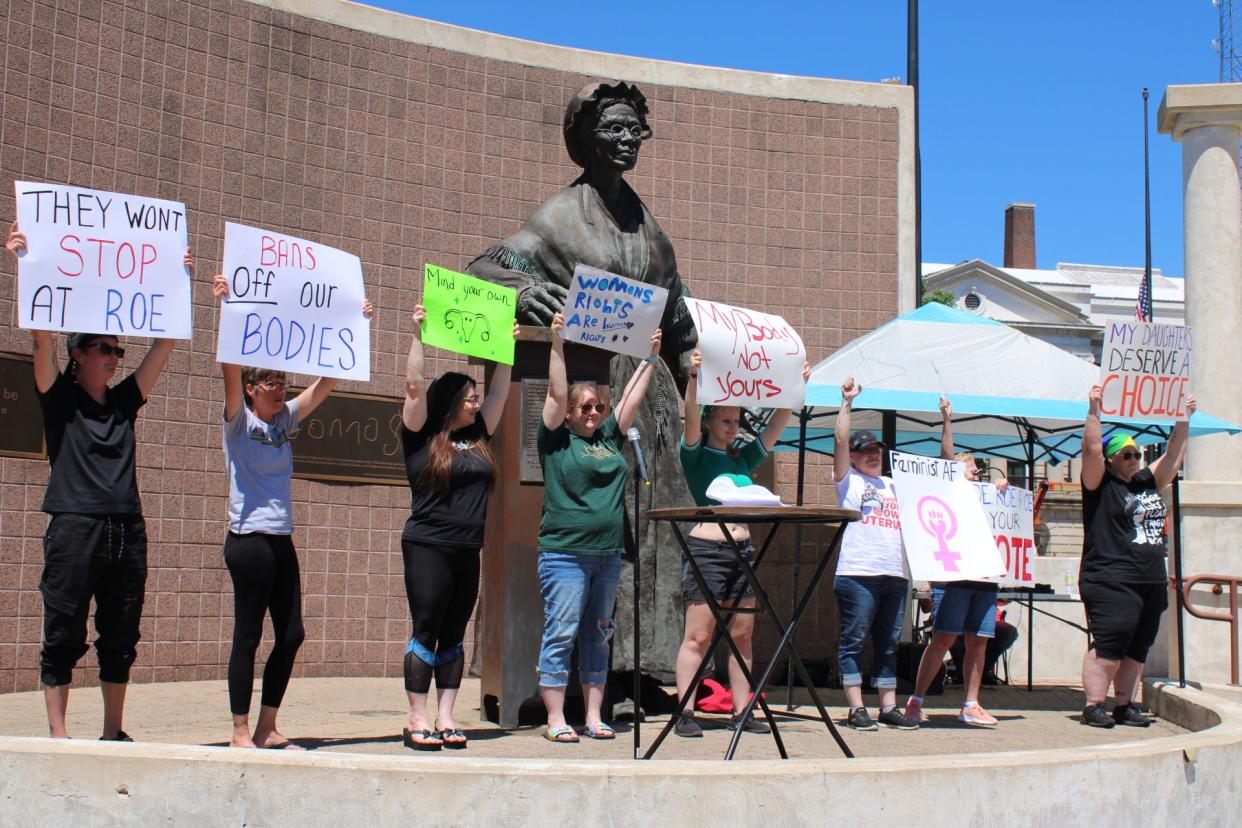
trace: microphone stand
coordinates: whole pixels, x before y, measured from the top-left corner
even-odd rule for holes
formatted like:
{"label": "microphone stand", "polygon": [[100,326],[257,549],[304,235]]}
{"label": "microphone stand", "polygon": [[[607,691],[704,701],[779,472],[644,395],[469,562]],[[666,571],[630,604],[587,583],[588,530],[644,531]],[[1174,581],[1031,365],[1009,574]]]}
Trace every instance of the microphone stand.
{"label": "microphone stand", "polygon": [[638,475],[634,488],[634,514],[633,529],[635,556],[632,568],[632,617],[633,621],[632,696],[634,705],[633,736],[634,758],[638,759],[642,757],[640,731],[640,724],[643,714],[641,703],[641,676],[639,666],[640,636],[640,602],[639,598],[640,584],[641,545],[640,521],[641,507],[640,501],[642,488],[652,486],[645,473],[645,465],[639,457],[640,450],[636,441],[631,440],[635,447],[635,465]]}

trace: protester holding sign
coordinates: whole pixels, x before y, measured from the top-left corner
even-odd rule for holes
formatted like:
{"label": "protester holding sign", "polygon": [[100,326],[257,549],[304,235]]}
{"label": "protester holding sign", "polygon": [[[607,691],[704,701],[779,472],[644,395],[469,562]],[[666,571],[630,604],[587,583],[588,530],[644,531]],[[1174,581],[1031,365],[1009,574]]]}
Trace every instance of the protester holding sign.
{"label": "protester holding sign", "polygon": [[[997,582],[964,580],[932,584],[933,635],[921,657],[913,694],[908,700],[905,715],[914,722],[922,723],[924,719],[922,708],[925,693],[943,664],[944,656],[960,636],[965,637],[965,649],[962,667],[965,698],[958,718],[959,722],[970,725],[995,726],[999,721],[978,704],[978,695],[988,641],[995,637]],[[970,453],[955,454],[952,427],[952,408],[948,398],[941,397],[940,404],[942,419],[941,457],[964,463],[966,480],[979,482],[978,467]],[[996,487],[1003,492],[1008,486],[1008,480],[1002,476]]]}
{"label": "protester holding sign", "polygon": [[[1186,419],[1179,420],[1172,429],[1164,454],[1147,468],[1140,468],[1140,452],[1130,436],[1118,431],[1104,439],[1100,417],[1104,389],[1097,385],[1090,390],[1088,413],[1082,437],[1082,472],[1084,539],[1079,584],[1091,635],[1083,663],[1083,684],[1087,702],[1081,720],[1092,727],[1112,728],[1115,724],[1146,727],[1151,722],[1133,703],[1132,695],[1140,682],[1146,656],[1158,633],[1160,619],[1168,604],[1165,523],[1167,508],[1160,494],[1173,483],[1183,460],[1188,437],[1189,419],[1198,406],[1194,394],[1185,399]],[[1105,709],[1110,682],[1113,686],[1116,704],[1111,714]]]}
{"label": "protester holding sign", "polygon": [[[467,737],[456,725],[453,711],[464,670],[464,634],[479,593],[480,557],[490,492],[495,484],[497,465],[488,443],[499,424],[510,388],[511,365],[498,361],[489,380],[487,397],[481,399],[473,378],[451,371],[427,384],[422,336],[427,310],[416,304],[412,317],[416,325],[407,360],[401,435],[412,498],[411,512],[401,538],[406,592],[414,630],[404,656],[404,680],[410,707],[408,726],[402,729],[404,746],[417,750],[467,747]],[[437,685],[437,726],[430,728],[427,714],[428,696],[433,674]]]}
{"label": "protester holding sign", "polygon": [[538,570],[545,607],[545,623],[537,669],[548,722],[545,738],[555,742],[578,742],[578,734],[565,721],[563,707],[575,638],[578,645],[580,674],[586,706],[586,736],[596,739],[612,739],[615,734],[600,718],[608,666],[609,642],[615,626],[612,616],[620,574],[620,559],[624,546],[624,495],[628,466],[621,454],[622,439],[636,417],[659,357],[662,333],[658,328],[650,338],[650,354],[636,369],[624,389],[614,413],[604,417],[607,407],[594,384],[568,384],[564,355],[563,316],[558,312],[552,319],[553,336],[549,359],[549,383],[537,439],[545,480],[542,515],[538,540]]}
{"label": "protester holding sign", "polygon": [[909,593],[902,542],[900,515],[892,479],[882,475],[882,452],[885,447],[869,430],[850,434],[851,405],[863,389],[849,376],[842,385],[842,402],[835,425],[834,476],[840,507],[861,511],[861,520],[849,523],[843,536],[834,584],[840,622],[839,665],[849,707],[848,726],[858,730],[879,729],[863,704],[861,656],[868,635],[874,644],[873,672],[880,697],[880,723],[903,730],[918,729],[918,723],[907,718],[896,706],[896,652]]}
{"label": "protester holding sign", "polygon": [[[685,428],[678,452],[690,491],[698,506],[721,506],[706,493],[717,476],[731,474],[750,475],[775,445],[791,416],[791,408],[775,410],[762,433],[739,449],[734,445],[739,433],[741,410],[736,406],[698,406],[697,377],[702,365],[702,353],[697,349],[692,353],[690,378],[685,395]],[[755,607],[755,597],[735,556],[730,538],[742,546],[742,553],[749,562],[755,553],[746,524],[728,524],[728,537],[714,521],[695,524],[686,543],[715,599],[723,606]],[[685,634],[677,658],[676,676],[679,698],[684,697],[715,633],[715,620],[687,562],[683,566],[682,593],[686,608]],[[747,668],[751,668],[754,614],[734,614],[729,621],[730,634],[741,653]],[[728,665],[733,708],[735,716],[748,704],[751,689],[740,666],[731,658]],[[690,708],[683,711],[673,731],[680,737],[702,737],[702,727],[693,719],[693,695]],[[749,732],[769,732],[769,727],[751,717],[742,726]],[[809,362],[803,368],[804,381],[810,373]]]}
{"label": "protester holding sign", "polygon": [[[126,352],[115,336],[91,333],[68,334],[68,367],[60,373],[51,331],[35,329],[33,333],[33,364],[51,470],[42,509],[52,515],[44,539],[45,564],[39,587],[44,599],[43,644],[39,662],[51,737],[68,738],[65,719],[72,669],[88,648],[86,624],[92,596],[95,600],[96,647],[104,709],[102,740],[133,741],[122,728],[127,685],[139,638],[147,569],[147,539],[136,480],[135,455],[135,423],[139,409],[145,404],[163,369],[174,344],[173,339],[156,339],[135,371],[115,386],[108,386]],[[16,259],[26,254],[26,239],[14,222],[5,246]],[[182,262],[192,277],[193,261],[186,249]]]}
{"label": "protester holding sign", "polygon": [[[330,377],[317,379],[292,400],[286,400],[287,376],[282,370],[221,364],[225,392],[224,423],[224,450],[229,479],[228,529],[222,553],[234,587],[234,629],[228,669],[228,685],[233,727],[230,743],[232,747],[302,750],[278,732],[276,718],[292,672],[295,656],[304,639],[300,573],[292,536],[292,448],[288,440],[304,420],[329,396],[337,381]],[[263,618],[270,612],[275,640],[264,670],[260,714],[252,736],[249,724],[255,657],[262,635]],[[216,275],[212,287],[213,298],[221,302],[229,297],[229,283],[224,275]],[[363,314],[369,319],[373,313],[369,301],[363,300]]]}

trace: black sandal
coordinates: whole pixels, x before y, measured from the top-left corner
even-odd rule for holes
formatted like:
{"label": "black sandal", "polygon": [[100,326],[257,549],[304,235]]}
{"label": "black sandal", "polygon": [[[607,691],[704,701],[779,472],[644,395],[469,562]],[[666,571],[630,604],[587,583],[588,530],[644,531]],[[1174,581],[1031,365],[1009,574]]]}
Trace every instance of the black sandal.
{"label": "black sandal", "polygon": [[439,731],[439,735],[445,749],[465,749],[469,743],[465,733],[460,728],[444,728]]}
{"label": "black sandal", "polygon": [[432,730],[424,730],[412,731],[407,728],[403,728],[403,743],[405,747],[419,751],[438,751],[442,748],[443,744],[438,731]]}

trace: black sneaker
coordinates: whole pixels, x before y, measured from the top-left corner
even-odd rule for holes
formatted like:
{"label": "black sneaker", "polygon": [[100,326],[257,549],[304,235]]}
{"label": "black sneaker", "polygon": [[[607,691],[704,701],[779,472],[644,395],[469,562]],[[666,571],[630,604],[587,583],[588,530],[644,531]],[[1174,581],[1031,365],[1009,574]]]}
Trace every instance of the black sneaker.
{"label": "black sneaker", "polygon": [[1129,704],[1125,705],[1119,705],[1115,707],[1112,714],[1113,720],[1117,725],[1140,727],[1148,727],[1154,722],[1151,718],[1147,716],[1135,704]]}
{"label": "black sneaker", "polygon": [[899,708],[894,707],[886,711],[882,711],[878,718],[879,723],[883,724],[889,727],[904,730],[915,730],[919,728],[919,724],[905,715]]}
{"label": "black sneaker", "polygon": [[100,737],[100,741],[132,742],[135,740],[122,730],[118,730],[114,737]]}
{"label": "black sneaker", "polygon": [[848,715],[847,724],[851,729],[862,731],[873,731],[878,730],[878,726],[875,721],[871,719],[867,710],[864,706],[856,709],[851,709]]}
{"label": "black sneaker", "polygon": [[674,732],[678,737],[694,738],[703,736],[703,729],[694,718],[691,714],[682,713],[678,718],[674,726]]}
{"label": "black sneaker", "polygon": [[1113,728],[1116,723],[1113,717],[1105,708],[1104,703],[1100,703],[1087,706],[1082,713],[1081,722],[1092,727],[1103,728]]}
{"label": "black sneaker", "polygon": [[[771,733],[769,725],[758,720],[751,713],[742,725],[742,731],[750,733]],[[733,716],[730,720],[730,728],[736,728],[738,724],[738,716]]]}

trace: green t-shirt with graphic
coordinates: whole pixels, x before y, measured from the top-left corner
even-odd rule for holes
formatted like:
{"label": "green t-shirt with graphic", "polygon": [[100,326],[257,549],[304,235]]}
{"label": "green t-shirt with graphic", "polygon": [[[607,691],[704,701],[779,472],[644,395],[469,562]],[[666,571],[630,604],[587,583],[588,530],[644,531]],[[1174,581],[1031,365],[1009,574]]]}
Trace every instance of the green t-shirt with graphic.
{"label": "green t-shirt with graphic", "polygon": [[585,438],[573,433],[566,424],[550,430],[540,421],[537,439],[538,450],[544,474],[543,509],[538,540],[538,548],[582,555],[617,555],[624,551],[623,524],[623,504],[628,466],[621,454],[622,434],[614,415],[610,414],[591,437]]}
{"label": "green t-shirt with graphic", "polygon": [[726,451],[707,446],[705,433],[694,446],[688,446],[682,438],[679,445],[679,456],[690,492],[698,506],[705,507],[722,505],[706,496],[706,490],[714,479],[722,474],[734,474],[749,475],[768,454],[760,439],[751,440],[734,457]]}

